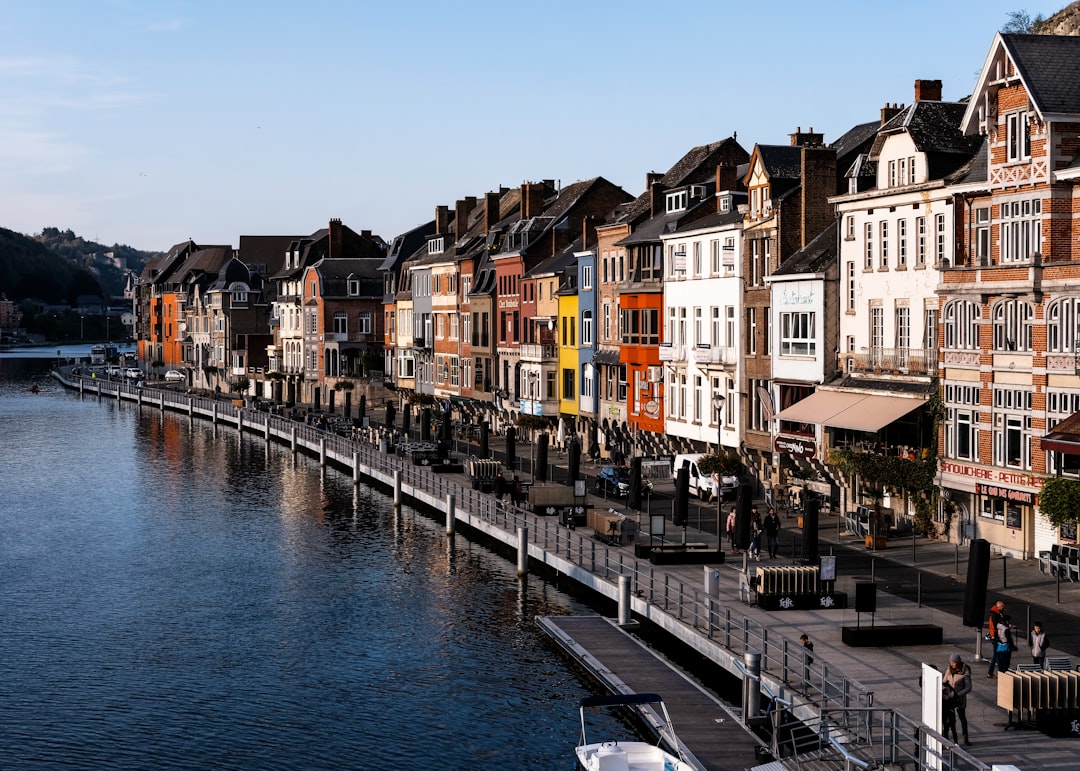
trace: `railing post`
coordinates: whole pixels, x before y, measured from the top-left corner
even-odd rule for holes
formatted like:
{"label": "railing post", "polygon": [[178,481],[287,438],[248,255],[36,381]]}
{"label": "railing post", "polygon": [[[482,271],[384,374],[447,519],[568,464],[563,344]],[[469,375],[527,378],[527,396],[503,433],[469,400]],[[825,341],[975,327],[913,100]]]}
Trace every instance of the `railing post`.
{"label": "railing post", "polygon": [[742,708],[745,725],[750,726],[752,719],[759,717],[761,696],[760,685],[761,661],[761,653],[756,651],[745,651],[743,657],[745,671],[743,679],[742,700]]}

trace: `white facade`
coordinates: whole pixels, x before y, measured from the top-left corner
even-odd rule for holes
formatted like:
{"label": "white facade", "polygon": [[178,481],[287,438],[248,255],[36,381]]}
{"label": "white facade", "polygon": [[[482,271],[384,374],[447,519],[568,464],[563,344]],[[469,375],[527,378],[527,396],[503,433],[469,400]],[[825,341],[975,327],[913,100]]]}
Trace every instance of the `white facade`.
{"label": "white facade", "polygon": [[[742,304],[742,278],[740,274],[741,221],[716,227],[684,231],[662,237],[665,260],[664,287],[664,344],[661,348],[662,376],[665,387],[665,431],[670,436],[715,446],[719,435],[724,447],[739,447],[738,426]],[[718,394],[724,397],[722,409],[718,410],[713,397]]]}

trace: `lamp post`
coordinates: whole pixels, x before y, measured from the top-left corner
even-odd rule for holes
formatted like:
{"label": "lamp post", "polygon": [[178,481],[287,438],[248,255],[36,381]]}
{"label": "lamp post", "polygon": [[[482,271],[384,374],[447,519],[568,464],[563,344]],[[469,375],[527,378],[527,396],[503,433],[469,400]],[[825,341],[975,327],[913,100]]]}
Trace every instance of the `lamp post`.
{"label": "lamp post", "polygon": [[[717,418],[717,453],[718,459],[721,453],[723,424],[722,423],[723,410],[726,399],[721,393],[715,393],[712,399]],[[718,470],[717,479],[717,508],[716,512],[717,520],[717,535],[718,541],[717,550],[721,551],[723,547],[722,517],[723,489],[721,475]]]}

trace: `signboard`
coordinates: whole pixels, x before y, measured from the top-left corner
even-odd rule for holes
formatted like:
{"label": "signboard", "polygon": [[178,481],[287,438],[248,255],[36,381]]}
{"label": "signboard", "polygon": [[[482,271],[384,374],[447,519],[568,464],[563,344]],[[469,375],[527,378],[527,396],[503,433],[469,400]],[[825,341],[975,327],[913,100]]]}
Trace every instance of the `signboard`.
{"label": "signboard", "polygon": [[820,577],[821,581],[836,581],[836,558],[833,554],[820,557]]}
{"label": "signboard", "polygon": [[797,437],[781,434],[776,437],[774,441],[774,447],[779,453],[797,457],[814,457],[816,454],[816,445],[814,441],[805,437]]}
{"label": "signboard", "polygon": [[975,490],[978,494],[1005,499],[1011,502],[1034,506],[1036,502],[1036,494],[1031,492],[1012,489],[992,484],[978,483]]}
{"label": "signboard", "polygon": [[575,480],[574,485],[574,493],[575,497],[584,497],[586,494],[586,480]]}

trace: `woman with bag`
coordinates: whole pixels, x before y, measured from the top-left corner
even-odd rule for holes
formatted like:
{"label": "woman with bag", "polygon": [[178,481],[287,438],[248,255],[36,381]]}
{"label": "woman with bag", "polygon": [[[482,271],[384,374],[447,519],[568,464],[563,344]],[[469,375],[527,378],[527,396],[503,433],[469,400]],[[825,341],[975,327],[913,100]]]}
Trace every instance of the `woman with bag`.
{"label": "woman with bag", "polygon": [[997,663],[998,669],[1003,672],[1008,671],[1011,661],[1011,655],[1017,648],[1014,640],[1013,633],[1014,628],[1010,621],[1009,616],[1003,615],[1000,623],[997,625],[998,635],[996,647]]}
{"label": "woman with bag", "polygon": [[967,696],[972,690],[972,675],[971,668],[963,661],[960,654],[955,653],[950,656],[949,666],[943,676],[943,683],[952,688],[954,696],[953,705],[956,715],[959,719],[964,746],[971,746],[968,736],[968,723],[966,713]]}

